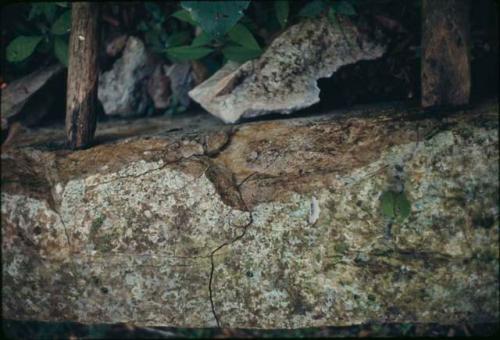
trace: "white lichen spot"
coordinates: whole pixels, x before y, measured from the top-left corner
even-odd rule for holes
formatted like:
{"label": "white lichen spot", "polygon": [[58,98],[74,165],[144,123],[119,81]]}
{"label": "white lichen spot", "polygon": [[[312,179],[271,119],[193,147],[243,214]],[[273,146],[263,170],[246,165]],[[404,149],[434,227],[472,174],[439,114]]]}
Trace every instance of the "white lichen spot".
{"label": "white lichen spot", "polygon": [[57,195],[60,195],[62,193],[63,189],[62,185],[60,184],[62,183],[57,183],[55,186],[55,191]]}
{"label": "white lichen spot", "polygon": [[307,221],[311,224],[317,223],[316,222],[319,218],[320,212],[320,208],[318,202],[318,200],[313,196],[311,200],[309,217]]}
{"label": "white lichen spot", "polygon": [[22,257],[20,256],[14,256],[14,257],[12,261],[7,267],[7,271],[9,275],[13,277],[17,277],[19,272],[19,268],[22,262]]}

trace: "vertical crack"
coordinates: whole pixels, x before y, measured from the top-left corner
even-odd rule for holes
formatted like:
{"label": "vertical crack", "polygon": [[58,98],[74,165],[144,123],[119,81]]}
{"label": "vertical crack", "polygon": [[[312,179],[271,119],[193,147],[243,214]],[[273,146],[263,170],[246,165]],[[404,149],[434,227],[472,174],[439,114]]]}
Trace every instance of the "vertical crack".
{"label": "vertical crack", "polygon": [[214,274],[215,267],[214,258],[215,253],[224,247],[235,242],[236,242],[244,237],[248,228],[253,222],[253,216],[252,211],[249,210],[244,200],[238,186],[237,190],[245,209],[249,214],[249,221],[243,228],[243,232],[232,240],[228,242],[222,244],[212,251],[210,255],[211,267],[208,287],[209,291],[209,296],[212,312],[217,324],[217,328],[221,328],[221,323],[219,318],[215,309],[214,298],[213,282]]}
{"label": "vertical crack", "polygon": [[209,295],[212,312],[216,322],[218,328],[221,328],[220,321],[215,310],[215,308],[213,298],[213,293],[212,286],[214,270],[215,267],[214,262],[214,255],[216,251],[217,251],[228,244],[229,243],[224,243],[213,251],[210,255],[211,264],[211,268],[209,280],[209,287],[208,285],[209,291]]}

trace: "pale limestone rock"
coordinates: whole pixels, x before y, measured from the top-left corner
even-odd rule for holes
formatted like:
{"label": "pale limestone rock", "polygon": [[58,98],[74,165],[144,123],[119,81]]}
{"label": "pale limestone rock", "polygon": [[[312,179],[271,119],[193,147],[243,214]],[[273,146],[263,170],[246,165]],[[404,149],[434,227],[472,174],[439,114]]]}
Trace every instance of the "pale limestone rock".
{"label": "pale limestone rock", "polygon": [[114,63],[112,69],[101,74],[99,78],[98,97],[103,106],[105,113],[109,115],[136,116],[144,114],[151,103],[146,87],[147,78],[151,75],[155,67],[142,41],[138,38],[132,36],[128,38],[121,58]]}
{"label": "pale limestone rock", "polygon": [[230,62],[210,78],[189,92],[190,96],[209,112],[227,123],[233,123],[244,117],[251,117],[273,113],[287,114],[312,105],[318,102],[320,91],[316,83],[319,78],[329,77],[340,67],[362,60],[376,59],[384,54],[385,47],[360,33],[354,24],[344,18],[339,21],[340,26],[332,25],[327,18],[307,19],[291,27],[275,39],[259,59],[249,61],[241,65]]}
{"label": "pale limestone rock", "polygon": [[[2,292],[3,318],[19,320],[62,320],[89,323],[131,322],[139,326],[258,328],[290,328],[353,325],[363,323],[471,323],[498,322],[499,313],[498,244],[498,185],[498,103],[437,119],[427,118],[420,112],[369,109],[365,114],[350,108],[348,118],[339,111],[319,117],[257,122],[232,127],[214,126],[192,129],[195,119],[181,131],[169,133],[150,133],[155,128],[169,129],[176,126],[173,120],[150,119],[142,130],[134,130],[135,137],[102,144],[80,151],[53,150],[38,138],[20,143],[18,148],[1,151]],[[405,221],[391,221],[381,213],[379,198],[393,183],[397,173],[412,210]],[[111,127],[101,124],[96,136],[125,136],[115,121]],[[29,135],[48,133],[54,138],[56,130],[44,129]]]}

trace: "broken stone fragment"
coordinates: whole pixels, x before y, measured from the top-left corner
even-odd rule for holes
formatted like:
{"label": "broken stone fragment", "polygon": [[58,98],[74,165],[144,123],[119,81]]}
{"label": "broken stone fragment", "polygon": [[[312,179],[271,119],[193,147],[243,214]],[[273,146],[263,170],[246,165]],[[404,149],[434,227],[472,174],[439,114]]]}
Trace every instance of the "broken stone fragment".
{"label": "broken stone fragment", "polygon": [[[22,78],[15,80],[2,90],[1,107],[1,114],[2,120],[6,123],[12,120],[23,109],[30,99],[42,89],[48,82],[59,74],[64,70],[64,66],[58,63],[45,68],[42,68]],[[44,95],[42,100],[45,102],[49,101],[52,97]],[[38,102],[36,111],[40,113],[40,107]],[[36,116],[41,116],[44,114],[39,114]]]}
{"label": "broken stone fragment", "polygon": [[122,34],[112,39],[106,46],[106,54],[110,57],[115,57],[119,55],[123,50],[126,45],[128,39],[128,35],[124,34]]}
{"label": "broken stone fragment", "polygon": [[165,73],[170,80],[171,86],[172,96],[174,96],[179,104],[185,107],[189,106],[190,100],[188,93],[194,86],[194,81],[191,64],[188,62],[182,62],[178,63],[175,63],[169,66],[164,66]]}
{"label": "broken stone fragment", "polygon": [[112,69],[100,75],[99,80],[98,97],[103,106],[106,115],[139,116],[145,114],[147,109],[151,102],[147,92],[146,80],[155,69],[156,64],[148,53],[142,41],[135,37],[129,37],[125,46],[122,57],[114,63]]}
{"label": "broken stone fragment", "polygon": [[164,70],[164,64],[158,64],[155,69],[153,73],[150,77],[148,81],[147,88],[148,94],[153,101],[155,109],[165,109],[169,106],[170,102],[171,92],[170,79],[165,75]]}
{"label": "broken stone fragment", "polygon": [[242,118],[253,117],[273,113],[287,114],[312,105],[318,102],[320,90],[317,85],[317,79],[329,77],[341,67],[363,60],[369,60],[381,57],[385,51],[385,46],[363,34],[357,28],[348,18],[339,18],[339,25],[334,25],[326,18],[312,20],[307,19],[289,28],[275,39],[259,59],[252,60],[240,65],[229,62],[210,78],[189,92],[190,96],[209,112],[227,123],[233,123]]}

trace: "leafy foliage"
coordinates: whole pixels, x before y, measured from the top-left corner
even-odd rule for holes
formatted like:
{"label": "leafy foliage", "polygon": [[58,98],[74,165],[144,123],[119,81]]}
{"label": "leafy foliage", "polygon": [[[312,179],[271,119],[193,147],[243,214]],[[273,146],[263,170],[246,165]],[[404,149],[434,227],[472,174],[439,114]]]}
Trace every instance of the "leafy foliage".
{"label": "leafy foliage", "polygon": [[247,8],[249,1],[242,1],[226,2],[222,1],[202,2],[183,1],[181,4],[183,9],[174,12],[171,16],[183,22],[199,27],[200,33],[192,40],[190,45],[185,45],[167,49],[166,52],[167,56],[174,61],[185,60],[194,60],[202,58],[213,52],[220,52],[226,59],[241,62],[258,57],[262,52],[258,42],[250,30],[242,23],[237,23],[239,19],[243,16],[243,10]]}
{"label": "leafy foliage", "polygon": [[307,3],[300,11],[298,15],[301,16],[306,17],[310,17],[317,16],[324,11],[327,7],[328,6],[326,1],[320,0],[314,0],[314,1]]}
{"label": "leafy foliage", "polygon": [[385,191],[381,196],[381,212],[385,217],[397,220],[402,221],[408,217],[411,211],[411,205],[403,191],[400,193],[392,191]]}
{"label": "leafy foliage", "polygon": [[236,24],[228,33],[230,39],[240,45],[254,50],[260,50],[260,46],[252,34],[244,25],[240,24]]}
{"label": "leafy foliage", "polygon": [[68,65],[68,45],[66,41],[59,37],[56,37],[54,41],[54,51],[57,58],[67,67]]}
{"label": "leafy foliage", "polygon": [[276,16],[280,24],[281,28],[285,28],[288,22],[289,12],[290,9],[288,0],[278,0],[276,1],[275,2],[275,8]]}
{"label": "leafy foliage", "polygon": [[203,31],[211,36],[219,38],[230,30],[238,21],[243,16],[243,12],[248,6],[250,1],[182,1],[181,4],[183,8],[187,10],[195,21],[199,24]]}
{"label": "leafy foliage", "polygon": [[26,20],[34,27],[30,31],[31,35],[21,35],[14,38],[8,45],[6,49],[6,58],[9,63],[19,63],[31,57],[37,50],[44,51],[51,51],[52,55],[65,65],[67,65],[68,50],[68,45],[67,41],[71,23],[71,11],[66,8],[68,4],[60,2],[61,3],[37,3],[31,4],[31,9]]}
{"label": "leafy foliage", "polygon": [[343,15],[349,16],[353,16],[357,14],[357,13],[352,4],[348,1],[342,0],[344,1],[337,1],[333,3],[332,8],[333,9],[334,9],[336,13]]}
{"label": "leafy foliage", "polygon": [[346,0],[314,0],[303,7],[298,14],[299,16],[306,17],[314,17],[326,12],[328,13],[328,16],[333,23],[336,23],[336,19],[332,18],[337,14],[348,16],[353,16],[357,14],[356,10],[350,1]]}
{"label": "leafy foliage", "polygon": [[70,29],[71,23],[71,11],[67,9],[53,24],[51,30],[52,34],[58,35],[62,35],[68,33]]}
{"label": "leafy foliage", "polygon": [[246,47],[234,45],[230,45],[221,50],[223,51],[222,52],[227,59],[239,62],[244,62],[250,59],[252,59],[256,58],[260,55],[261,51],[259,50],[251,49]]}
{"label": "leafy foliage", "polygon": [[168,56],[173,59],[177,61],[190,60],[194,60],[199,59],[207,55],[213,51],[212,49],[204,47],[194,46],[181,46],[177,47],[173,47],[166,50]]}
{"label": "leafy foliage", "polygon": [[44,36],[19,36],[12,41],[7,47],[6,54],[7,60],[11,62],[16,62],[21,61],[27,58],[32,55],[34,51],[37,46],[42,40]]}
{"label": "leafy foliage", "polygon": [[[336,20],[336,15],[354,15],[356,12],[350,0],[315,0],[307,3],[301,8],[294,3],[287,0],[273,1],[269,6],[265,3],[259,4],[246,0],[244,1],[180,1],[178,9],[153,2],[146,2],[140,6],[146,15],[140,22],[134,24],[135,34],[142,33],[147,46],[154,52],[162,54],[172,62],[201,59],[231,60],[241,62],[256,58],[262,54],[264,45],[269,42],[270,35],[304,17],[310,17],[327,13],[332,22]],[[54,58],[67,66],[68,52],[68,35],[71,23],[71,10],[66,2],[43,2],[26,5],[29,9],[22,24],[28,24],[28,29],[10,39],[6,52],[6,58],[9,63],[22,66],[34,56]],[[252,3],[253,19],[244,14]],[[111,6],[113,15],[118,16],[117,6]]]}
{"label": "leafy foliage", "polygon": [[184,9],[181,9],[172,14],[172,17],[174,17],[180,20],[188,23],[194,26],[196,25],[196,21],[192,18],[188,11]]}

